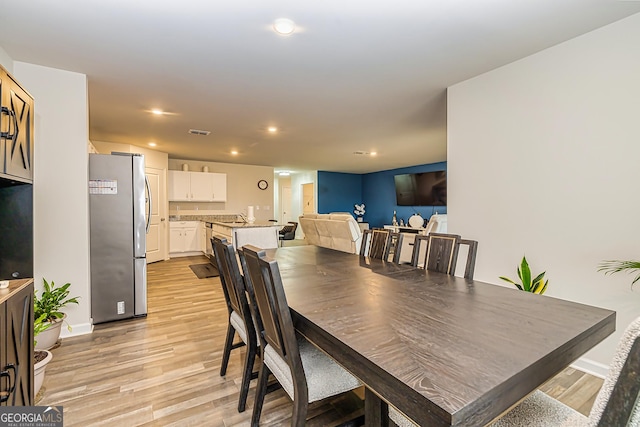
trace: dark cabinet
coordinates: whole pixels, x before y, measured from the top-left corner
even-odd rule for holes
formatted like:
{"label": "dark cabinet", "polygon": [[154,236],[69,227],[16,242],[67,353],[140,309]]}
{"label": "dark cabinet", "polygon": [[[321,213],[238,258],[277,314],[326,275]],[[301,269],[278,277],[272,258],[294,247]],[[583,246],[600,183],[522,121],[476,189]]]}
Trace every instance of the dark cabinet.
{"label": "dark cabinet", "polygon": [[30,406],[34,404],[33,387],[34,383],[33,308],[33,302],[34,288],[32,279],[11,281],[10,289],[0,290],[0,405],[7,406]]}
{"label": "dark cabinet", "polygon": [[33,99],[7,71],[0,67],[0,102],[1,106],[0,121],[0,177],[8,179],[14,179],[20,182],[33,182],[33,166],[34,144],[33,136],[34,118]]}

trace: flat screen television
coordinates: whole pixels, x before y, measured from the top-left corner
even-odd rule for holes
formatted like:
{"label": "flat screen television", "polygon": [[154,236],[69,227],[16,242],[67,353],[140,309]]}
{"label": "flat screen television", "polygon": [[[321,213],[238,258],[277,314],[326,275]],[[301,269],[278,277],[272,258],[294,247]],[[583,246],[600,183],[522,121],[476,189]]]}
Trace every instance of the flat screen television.
{"label": "flat screen television", "polygon": [[394,177],[397,206],[446,206],[447,192],[446,171],[429,172],[395,175]]}

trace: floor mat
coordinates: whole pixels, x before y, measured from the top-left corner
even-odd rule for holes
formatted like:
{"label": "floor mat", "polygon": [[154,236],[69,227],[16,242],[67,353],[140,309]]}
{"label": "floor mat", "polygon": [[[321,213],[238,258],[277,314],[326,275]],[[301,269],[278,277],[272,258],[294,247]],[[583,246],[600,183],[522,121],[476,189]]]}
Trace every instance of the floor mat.
{"label": "floor mat", "polygon": [[204,264],[199,264],[189,265],[189,267],[199,279],[201,279],[219,276],[219,273],[216,267],[215,267],[210,263],[206,263]]}

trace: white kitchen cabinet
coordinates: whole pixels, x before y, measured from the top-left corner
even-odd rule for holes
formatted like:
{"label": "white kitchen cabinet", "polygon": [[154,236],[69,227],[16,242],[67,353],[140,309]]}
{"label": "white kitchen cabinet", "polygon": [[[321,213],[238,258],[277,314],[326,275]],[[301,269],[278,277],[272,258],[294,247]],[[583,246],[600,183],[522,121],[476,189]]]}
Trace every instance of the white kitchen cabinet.
{"label": "white kitchen cabinet", "polygon": [[220,173],[178,171],[170,170],[168,176],[169,185],[168,196],[170,201],[190,201],[213,202],[226,202],[226,174]]}
{"label": "white kitchen cabinet", "polygon": [[200,223],[199,221],[172,221],[170,224],[170,256],[174,257],[179,256],[185,256],[193,253],[197,253],[201,252]]}
{"label": "white kitchen cabinet", "polygon": [[210,173],[212,186],[212,193],[213,201],[222,202],[226,202],[227,198],[227,187],[226,174],[222,173]]}

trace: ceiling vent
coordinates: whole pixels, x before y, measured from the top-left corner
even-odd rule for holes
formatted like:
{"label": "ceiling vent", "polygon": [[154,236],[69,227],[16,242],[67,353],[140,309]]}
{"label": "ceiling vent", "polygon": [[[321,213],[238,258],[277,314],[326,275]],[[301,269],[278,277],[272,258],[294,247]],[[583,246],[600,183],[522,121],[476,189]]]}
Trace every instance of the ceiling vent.
{"label": "ceiling vent", "polygon": [[369,153],[370,152],[360,151],[354,151],[353,154],[356,155],[368,155]]}
{"label": "ceiling vent", "polygon": [[190,134],[197,135],[207,136],[208,135],[211,133],[210,131],[194,129],[189,129],[188,133]]}

